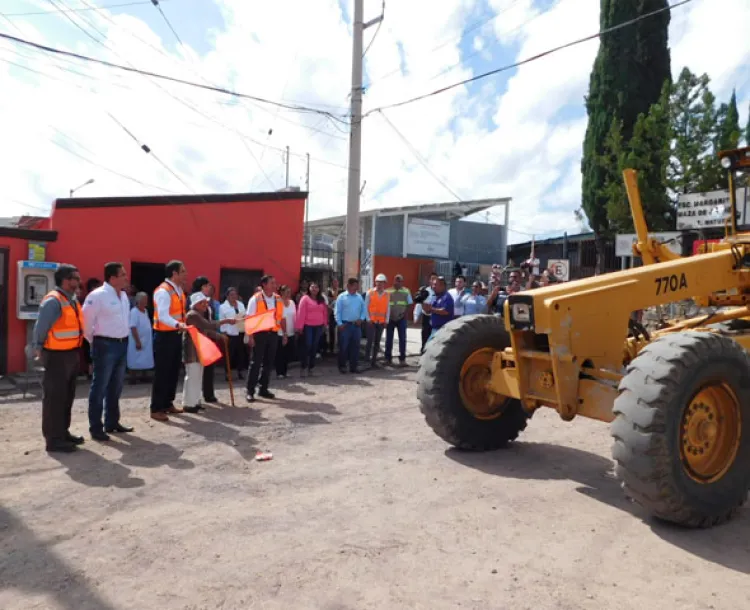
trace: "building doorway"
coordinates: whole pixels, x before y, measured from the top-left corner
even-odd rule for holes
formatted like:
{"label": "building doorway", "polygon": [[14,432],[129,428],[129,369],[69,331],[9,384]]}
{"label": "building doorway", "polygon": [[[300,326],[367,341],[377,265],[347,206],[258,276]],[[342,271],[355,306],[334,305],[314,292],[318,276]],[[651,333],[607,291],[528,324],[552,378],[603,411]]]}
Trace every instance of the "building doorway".
{"label": "building doorway", "polygon": [[164,281],[165,275],[165,265],[160,263],[131,262],[130,282],[135,287],[138,292],[145,292],[148,297],[148,310],[149,314],[153,319],[153,294],[157,287]]}
{"label": "building doorway", "polygon": [[263,271],[256,269],[248,269],[222,268],[220,272],[220,285],[219,289],[220,293],[216,295],[216,299],[223,302],[226,292],[229,287],[233,287],[238,290],[239,296],[246,306],[253,295],[263,276]]}
{"label": "building doorway", "polygon": [[0,248],[0,375],[7,375],[8,333],[8,312],[10,305],[8,301],[8,296],[9,292],[7,284],[9,275],[9,250],[4,248]]}

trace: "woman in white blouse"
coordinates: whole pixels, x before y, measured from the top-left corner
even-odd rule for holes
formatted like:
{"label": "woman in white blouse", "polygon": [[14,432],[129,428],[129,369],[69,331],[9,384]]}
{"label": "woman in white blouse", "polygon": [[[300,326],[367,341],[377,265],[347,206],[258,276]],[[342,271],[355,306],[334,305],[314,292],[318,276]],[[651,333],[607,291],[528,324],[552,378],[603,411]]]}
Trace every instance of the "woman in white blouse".
{"label": "woman in white blouse", "polygon": [[245,305],[238,298],[238,292],[236,288],[231,287],[226,290],[226,300],[221,305],[219,309],[219,319],[225,319],[234,318],[239,321],[235,324],[229,324],[220,326],[220,331],[228,337],[229,343],[229,354],[230,370],[237,370],[238,379],[243,379],[243,370],[247,370],[247,349],[244,343],[244,320],[246,313]]}
{"label": "woman in white blouse", "polygon": [[291,287],[283,285],[278,289],[284,305],[283,315],[286,322],[286,332],[282,329],[278,330],[279,338],[279,344],[277,350],[275,363],[276,367],[277,378],[281,379],[286,378],[288,371],[288,365],[294,359],[295,353],[295,328],[297,308],[291,294]]}

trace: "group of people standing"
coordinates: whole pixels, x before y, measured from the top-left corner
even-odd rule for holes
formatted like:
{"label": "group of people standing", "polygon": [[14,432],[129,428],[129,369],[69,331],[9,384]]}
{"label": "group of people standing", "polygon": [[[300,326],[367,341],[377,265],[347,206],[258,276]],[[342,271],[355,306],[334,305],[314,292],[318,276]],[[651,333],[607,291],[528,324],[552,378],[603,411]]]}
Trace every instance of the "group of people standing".
{"label": "group of people standing", "polygon": [[[48,451],[73,452],[85,439],[70,432],[71,413],[83,346],[87,343],[92,369],[88,414],[90,435],[95,441],[110,441],[110,434],[130,433],[134,429],[120,421],[120,400],[127,369],[134,365],[138,371],[153,367],[150,410],[152,420],[167,422],[170,415],[202,410],[201,400],[214,403],[214,365],[204,366],[187,327],[194,328],[225,351],[230,363],[228,374],[236,370],[239,378],[247,369],[246,400],[253,402],[256,396],[274,400],[274,394],[269,390],[271,371],[275,367],[278,378],[285,378],[296,346],[302,378],[313,374],[321,340],[328,328],[327,347],[332,352],[338,335],[340,372],[359,372],[359,349],[363,327],[367,334],[366,359],[375,367],[382,335],[386,334],[385,360],[391,364],[395,333],[399,334],[399,363],[406,364],[406,312],[413,299],[401,276],[396,276],[393,287],[386,290],[387,279],[382,273],[376,277],[375,286],[362,297],[357,278],[348,279],[346,291],[341,293],[335,280],[325,296],[317,283],[307,283],[306,292],[293,299],[288,285],[278,288],[274,276],[263,276],[257,291],[244,306],[235,288],[228,288],[224,304],[213,300],[212,286],[206,277],[196,278],[189,296],[185,291],[187,271],[183,262],[175,260],[166,264],[166,277],[153,293],[153,321],[148,319],[146,293],[128,294],[128,275],[123,265],[115,261],[104,266],[104,283],[89,291],[82,305],[75,295],[80,294],[81,276],[75,265],[61,264],[55,272],[55,288],[44,297],[33,332],[32,347],[36,358],[41,360],[44,368],[42,429]],[[273,311],[273,326],[260,332],[244,333],[245,318]],[[181,408],[175,404],[180,372],[184,364],[185,375]]]}

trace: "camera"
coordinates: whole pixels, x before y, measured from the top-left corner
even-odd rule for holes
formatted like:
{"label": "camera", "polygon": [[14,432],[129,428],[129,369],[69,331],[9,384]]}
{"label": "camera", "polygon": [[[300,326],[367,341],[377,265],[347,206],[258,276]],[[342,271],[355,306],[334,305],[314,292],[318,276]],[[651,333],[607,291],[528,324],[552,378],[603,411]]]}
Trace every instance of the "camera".
{"label": "camera", "polygon": [[426,286],[421,286],[418,291],[414,299],[414,304],[420,304],[424,302],[429,296],[429,292]]}

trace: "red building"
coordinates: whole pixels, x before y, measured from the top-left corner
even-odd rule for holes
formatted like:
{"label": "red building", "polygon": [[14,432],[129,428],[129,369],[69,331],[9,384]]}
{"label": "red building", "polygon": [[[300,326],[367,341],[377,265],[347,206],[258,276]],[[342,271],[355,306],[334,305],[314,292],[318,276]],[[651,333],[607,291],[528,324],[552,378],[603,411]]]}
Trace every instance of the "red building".
{"label": "red building", "polygon": [[190,280],[199,275],[207,276],[221,294],[230,285],[238,288],[246,300],[252,293],[262,275],[271,273],[281,283],[297,286],[300,274],[306,192],[275,192],[213,195],[56,199],[51,218],[37,222],[32,230],[0,226],[0,375],[22,372],[26,367],[24,350],[33,321],[19,320],[16,314],[17,298],[17,262],[29,258],[29,243],[46,243],[46,262],[72,263],[78,267],[84,284],[90,278],[103,279],[103,265],[110,260],[122,262],[130,274],[131,282],[137,289],[151,294],[164,277],[164,264],[173,258],[185,262]]}

